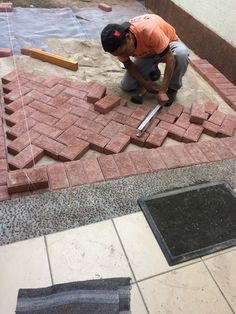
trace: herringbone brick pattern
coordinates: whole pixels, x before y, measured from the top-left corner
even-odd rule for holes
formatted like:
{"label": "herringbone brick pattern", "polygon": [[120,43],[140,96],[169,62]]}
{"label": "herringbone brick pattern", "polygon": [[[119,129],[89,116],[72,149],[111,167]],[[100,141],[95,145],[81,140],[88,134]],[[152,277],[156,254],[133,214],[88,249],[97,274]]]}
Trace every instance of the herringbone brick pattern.
{"label": "herringbone brick pattern", "polygon": [[[4,97],[4,111],[2,117],[8,127],[6,131],[6,136],[10,141],[6,146],[1,120],[0,133],[0,168],[1,180],[0,198],[6,198],[7,193],[13,193],[44,188],[56,189],[147,172],[170,168],[188,166],[203,162],[210,162],[235,157],[235,142],[236,116],[220,112],[217,105],[213,103],[199,104],[193,104],[190,109],[178,103],[173,103],[167,112],[161,111],[140,138],[136,136],[136,128],[150,111],[152,107],[140,106],[134,109],[126,107],[127,101],[112,95],[107,95],[106,87],[95,82],[83,83],[76,83],[59,77],[45,78],[33,75],[23,71],[13,71],[2,78]],[[56,160],[64,163],[43,167],[25,170],[35,165],[45,154]],[[194,148],[191,143],[197,143],[203,133],[216,137],[232,137],[232,146],[224,143],[230,143],[230,138],[226,142],[219,139],[201,142]],[[96,158],[78,160],[90,149],[96,150],[101,153],[113,155]],[[154,148],[147,151],[122,153],[129,143],[148,148]],[[177,141],[191,144],[172,147],[161,147],[168,136]],[[5,147],[11,157],[7,158]],[[7,175],[8,170],[13,170]]]}

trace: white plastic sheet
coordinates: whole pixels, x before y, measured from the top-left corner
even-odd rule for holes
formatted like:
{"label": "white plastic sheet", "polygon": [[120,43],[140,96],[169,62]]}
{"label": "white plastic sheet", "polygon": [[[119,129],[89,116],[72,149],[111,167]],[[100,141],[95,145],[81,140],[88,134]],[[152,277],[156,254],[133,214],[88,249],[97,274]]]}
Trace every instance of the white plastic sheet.
{"label": "white plastic sheet", "polygon": [[13,12],[4,13],[6,12],[0,13],[0,47],[13,49],[14,53],[20,53],[20,48],[26,46],[40,48],[48,50],[46,39],[53,38],[87,38],[86,34],[83,29],[79,21],[75,16],[75,13],[70,8],[54,9],[28,8],[14,8]]}

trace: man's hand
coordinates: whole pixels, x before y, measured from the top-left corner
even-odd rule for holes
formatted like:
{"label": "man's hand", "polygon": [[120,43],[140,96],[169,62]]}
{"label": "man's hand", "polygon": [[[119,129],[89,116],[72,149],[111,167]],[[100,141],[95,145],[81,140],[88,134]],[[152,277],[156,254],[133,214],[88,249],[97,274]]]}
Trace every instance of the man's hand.
{"label": "man's hand", "polygon": [[157,99],[159,104],[162,106],[164,106],[164,105],[169,99],[165,91],[160,90],[160,86],[159,86],[155,83],[151,81],[145,81],[144,87],[147,91],[151,93],[156,94]]}
{"label": "man's hand", "polygon": [[166,93],[162,91],[159,91],[156,96],[159,104],[162,106],[166,105],[165,104],[169,99]]}
{"label": "man's hand", "polygon": [[158,87],[154,82],[150,81],[147,81],[143,82],[143,87],[149,92],[154,94],[158,93],[159,89]]}

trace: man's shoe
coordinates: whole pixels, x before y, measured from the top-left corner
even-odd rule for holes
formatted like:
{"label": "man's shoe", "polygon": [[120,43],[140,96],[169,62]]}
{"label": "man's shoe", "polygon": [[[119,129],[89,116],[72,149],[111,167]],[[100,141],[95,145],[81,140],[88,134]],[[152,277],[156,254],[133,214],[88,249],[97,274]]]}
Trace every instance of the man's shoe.
{"label": "man's shoe", "polygon": [[152,81],[156,81],[160,79],[161,73],[158,67],[156,65],[155,70],[151,71],[149,75],[149,76],[151,80]]}
{"label": "man's shoe", "polygon": [[176,99],[177,91],[170,88],[169,87],[167,92],[168,93],[166,93],[169,99],[165,104],[164,106],[166,106],[166,107],[171,105]]}

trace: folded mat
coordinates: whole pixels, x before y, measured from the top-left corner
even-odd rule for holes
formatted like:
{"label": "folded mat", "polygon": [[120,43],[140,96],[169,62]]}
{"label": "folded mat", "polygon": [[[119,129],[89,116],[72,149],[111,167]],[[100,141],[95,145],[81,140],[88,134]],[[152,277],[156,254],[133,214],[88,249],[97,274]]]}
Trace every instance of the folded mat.
{"label": "folded mat", "polygon": [[44,288],[30,289],[19,289],[17,301],[16,314],[81,314],[109,314],[130,313],[130,278],[110,278],[106,279],[92,280],[60,284],[59,284]]}

